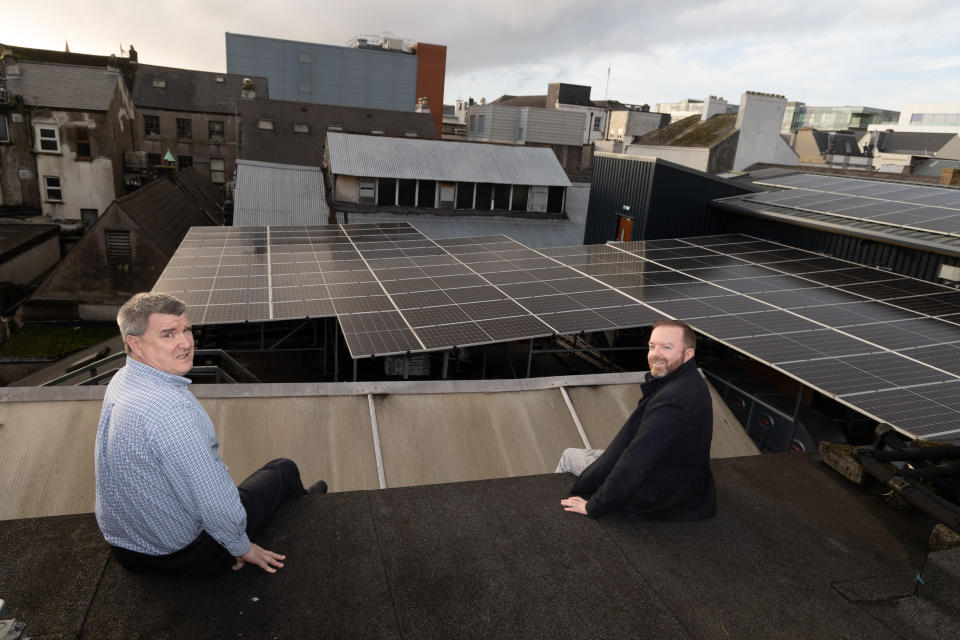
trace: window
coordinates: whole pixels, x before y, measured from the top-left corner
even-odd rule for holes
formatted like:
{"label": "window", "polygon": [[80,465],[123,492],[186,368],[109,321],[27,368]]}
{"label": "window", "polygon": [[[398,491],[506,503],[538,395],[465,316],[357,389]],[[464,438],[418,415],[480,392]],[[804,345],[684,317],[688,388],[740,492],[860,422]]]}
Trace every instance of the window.
{"label": "window", "polygon": [[62,191],[60,178],[57,176],[45,176],[44,179],[46,194],[46,200],[54,202],[62,202]]}
{"label": "window", "polygon": [[56,153],[60,153],[59,131],[56,126],[38,125],[36,129],[37,131],[37,138],[38,150],[47,152]]}
{"label": "window", "polygon": [[80,208],[81,215],[81,219],[86,223],[87,228],[91,227],[98,219],[98,209]]}
{"label": "window", "polygon": [[164,88],[166,87],[166,83],[164,79],[154,79],[152,82],[152,86],[156,88]]}
{"label": "window", "polygon": [[222,76],[217,76],[214,78],[214,82],[223,84],[225,81],[224,77]]}
{"label": "window", "polygon": [[160,129],[159,116],[151,115],[143,115],[144,125],[144,136],[160,136]]}
{"label": "window", "polygon": [[593,129],[595,131],[601,131],[602,123],[602,116],[596,116],[595,118],[594,116]]}
{"label": "window", "polygon": [[209,121],[208,125],[209,137],[209,143],[223,144],[224,140],[224,121]]}
{"label": "window", "polygon": [[192,123],[190,119],[180,118],[176,118],[177,138],[184,139],[192,139]]}
{"label": "window", "polygon": [[332,124],[327,127],[328,131],[333,131],[337,132],[343,130],[343,126],[341,125],[336,124]]}
{"label": "window", "polygon": [[220,184],[224,183],[224,158],[210,158],[210,178],[213,183]]}
{"label": "window", "polygon": [[161,154],[157,153],[147,153],[147,160],[148,166],[154,167],[161,165],[162,161]]}
{"label": "window", "polygon": [[410,138],[417,138],[418,136],[417,132],[413,131],[404,131],[404,136]]}
{"label": "window", "polygon": [[76,159],[91,159],[92,155],[91,146],[88,127],[78,126],[74,130],[75,135],[76,153]]}
{"label": "window", "polygon": [[10,142],[10,137],[9,130],[5,114],[4,116],[0,116],[0,142]]}
{"label": "window", "polygon": [[376,183],[375,179],[368,179],[360,179],[359,184],[359,193],[358,202],[364,204],[370,203],[371,204],[375,202],[376,188]]}
{"label": "window", "polygon": [[309,134],[310,129],[308,124],[304,123],[294,123],[293,128],[293,132],[298,133]]}
{"label": "window", "polygon": [[193,166],[193,160],[192,156],[186,155],[178,156],[177,163],[177,167],[180,169],[184,169]]}
{"label": "window", "polygon": [[131,261],[132,254],[129,230],[105,230],[106,250],[108,264],[128,268]]}
{"label": "window", "polygon": [[311,55],[308,53],[299,53],[299,54],[298,58],[300,63],[311,63]]}
{"label": "window", "polygon": [[261,130],[270,131],[274,131],[274,124],[272,120],[266,119],[259,119],[257,122],[257,128]]}

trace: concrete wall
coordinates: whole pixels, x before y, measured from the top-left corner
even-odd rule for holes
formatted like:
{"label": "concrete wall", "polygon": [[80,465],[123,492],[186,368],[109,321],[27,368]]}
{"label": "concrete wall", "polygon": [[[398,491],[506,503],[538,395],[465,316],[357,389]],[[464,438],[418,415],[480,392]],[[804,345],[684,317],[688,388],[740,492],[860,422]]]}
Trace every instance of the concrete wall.
{"label": "concrete wall", "polygon": [[759,162],[793,165],[797,165],[797,156],[780,136],[787,100],[782,96],[747,91],[743,94],[737,118],[737,128],[739,132],[739,141],[732,169],[737,172]]}
{"label": "concrete wall", "polygon": [[[623,140],[627,138],[638,137],[669,124],[670,120],[669,115],[655,112],[647,112],[622,110],[610,112],[610,115],[607,138],[617,140]],[[604,149],[608,151],[613,151],[613,149]]]}
{"label": "concrete wall", "polygon": [[[581,144],[588,144],[596,140],[602,139],[609,125],[609,112],[599,107],[592,107],[577,105],[557,104],[556,111],[563,111],[580,113],[585,117],[582,122],[581,137]],[[600,118],[600,126],[595,128],[593,124],[596,117]]]}
{"label": "concrete wall", "polygon": [[[413,111],[416,105],[417,69],[417,56],[412,54],[337,46],[227,33],[226,40],[227,73],[267,77],[269,82],[270,98],[315,103],[406,111]],[[441,109],[440,103],[430,107]]]}
{"label": "concrete wall", "polygon": [[627,155],[661,158],[684,166],[706,172],[709,170],[710,158],[710,149],[706,147],[684,147],[649,145],[628,145]]}
{"label": "concrete wall", "polygon": [[33,148],[33,135],[27,115],[21,111],[4,111],[0,117],[6,117],[8,127],[9,141],[0,143],[0,206],[32,208],[39,209],[41,205],[37,182],[36,165]]}

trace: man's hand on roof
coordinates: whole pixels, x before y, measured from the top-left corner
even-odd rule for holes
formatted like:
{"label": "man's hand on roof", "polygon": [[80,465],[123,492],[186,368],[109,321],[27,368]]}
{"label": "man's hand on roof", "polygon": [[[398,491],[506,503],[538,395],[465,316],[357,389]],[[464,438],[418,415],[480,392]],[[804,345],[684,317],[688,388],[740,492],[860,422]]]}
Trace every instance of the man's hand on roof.
{"label": "man's hand on roof", "polygon": [[565,511],[578,513],[583,515],[587,515],[586,507],[587,501],[580,497],[576,496],[572,496],[572,497],[561,500],[561,505],[563,505]]}
{"label": "man's hand on roof", "polygon": [[276,573],[276,569],[284,566],[283,561],[285,556],[265,549],[256,544],[252,543],[250,549],[244,554],[236,558],[236,563],[232,568],[239,571],[247,562],[258,566],[268,573]]}

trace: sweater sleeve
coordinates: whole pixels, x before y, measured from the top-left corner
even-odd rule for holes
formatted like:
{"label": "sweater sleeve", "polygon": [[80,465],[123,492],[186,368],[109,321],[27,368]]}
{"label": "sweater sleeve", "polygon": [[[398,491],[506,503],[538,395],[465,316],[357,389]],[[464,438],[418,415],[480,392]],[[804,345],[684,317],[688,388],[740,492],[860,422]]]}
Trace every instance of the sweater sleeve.
{"label": "sweater sleeve", "polygon": [[660,393],[648,406],[634,437],[616,462],[604,481],[587,502],[586,509],[589,516],[596,517],[606,514],[637,493],[664,454],[681,436],[682,424],[685,408],[682,398],[677,394],[664,394]]}

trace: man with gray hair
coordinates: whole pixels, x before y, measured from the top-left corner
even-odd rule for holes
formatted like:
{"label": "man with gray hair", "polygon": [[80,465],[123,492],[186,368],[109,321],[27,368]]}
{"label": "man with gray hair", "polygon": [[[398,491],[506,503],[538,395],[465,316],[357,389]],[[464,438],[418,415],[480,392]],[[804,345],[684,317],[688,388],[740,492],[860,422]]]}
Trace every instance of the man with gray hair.
{"label": "man with gray hair", "polygon": [[[191,381],[185,376],[193,367],[194,339],[183,301],[164,293],[140,293],[123,304],[117,318],[127,355],[126,365],[115,374],[107,388],[100,417],[95,450],[96,490],[96,519],[119,564],[133,571],[202,575],[216,573],[232,565],[235,570],[250,562],[273,574],[286,557],[250,542],[264,529],[283,500],[305,494],[296,463],[288,459],[275,459],[235,487],[218,452],[219,444],[210,418],[187,386]],[[309,492],[324,493],[327,485],[320,480]]]}

